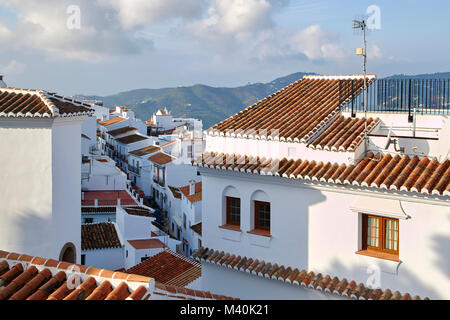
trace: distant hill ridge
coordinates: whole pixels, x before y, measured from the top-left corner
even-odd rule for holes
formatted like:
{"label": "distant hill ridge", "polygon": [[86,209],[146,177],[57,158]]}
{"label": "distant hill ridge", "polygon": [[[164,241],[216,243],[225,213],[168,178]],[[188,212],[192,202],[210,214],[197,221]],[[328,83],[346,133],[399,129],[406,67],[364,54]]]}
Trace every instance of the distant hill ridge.
{"label": "distant hill ridge", "polygon": [[[125,105],[136,113],[136,116],[144,121],[148,119],[160,108],[167,107],[173,116],[178,117],[188,117],[197,118],[203,120],[203,127],[206,129],[219,122],[238,112],[261,99],[300,79],[305,75],[316,74],[309,72],[298,72],[282,77],[278,78],[268,83],[255,83],[233,88],[219,87],[215,87],[199,84],[187,87],[181,87],[154,89],[137,89],[103,97],[99,96],[91,96],[77,95],[76,97],[80,99],[101,100],[106,107],[113,108],[118,105]],[[423,78],[450,78],[450,72],[444,72],[440,73],[415,75],[393,75],[385,79]]]}

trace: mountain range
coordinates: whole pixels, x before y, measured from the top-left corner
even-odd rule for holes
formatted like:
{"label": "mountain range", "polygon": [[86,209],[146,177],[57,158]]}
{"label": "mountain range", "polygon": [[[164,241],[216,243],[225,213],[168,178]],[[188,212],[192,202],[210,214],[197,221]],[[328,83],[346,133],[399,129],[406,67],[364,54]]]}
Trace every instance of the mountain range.
{"label": "mountain range", "polygon": [[[166,107],[174,117],[184,117],[201,119],[203,122],[203,128],[206,129],[217,123],[238,112],[246,107],[271,94],[306,75],[316,73],[298,72],[274,80],[268,83],[255,83],[233,88],[215,87],[199,84],[191,86],[155,89],[138,89],[107,96],[93,96],[77,95],[76,99],[97,100],[103,101],[104,107],[113,108],[118,105],[124,105],[135,112],[136,116],[144,121],[150,118],[158,109]],[[442,73],[411,75],[397,74],[385,78],[389,79],[422,78],[440,79],[445,78],[450,78],[450,72],[444,72]]]}

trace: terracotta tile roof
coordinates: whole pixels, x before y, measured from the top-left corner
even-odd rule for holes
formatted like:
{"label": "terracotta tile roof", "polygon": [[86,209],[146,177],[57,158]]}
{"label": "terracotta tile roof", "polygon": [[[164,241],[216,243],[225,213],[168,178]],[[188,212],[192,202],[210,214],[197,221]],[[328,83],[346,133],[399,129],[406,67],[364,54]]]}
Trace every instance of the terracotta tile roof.
{"label": "terracotta tile roof", "polygon": [[160,152],[148,158],[148,160],[149,160],[159,165],[164,165],[173,161],[176,159],[167,154],[162,152]]}
{"label": "terracotta tile roof", "polygon": [[117,199],[120,199],[121,206],[130,206],[137,205],[136,201],[131,197],[127,191],[123,190],[118,191],[102,190],[97,191],[97,190],[91,191],[84,191],[84,200],[81,201],[82,206],[94,206],[96,198],[98,201],[98,206],[117,206]]}
{"label": "terracotta tile roof", "polygon": [[426,157],[420,159],[416,156],[411,158],[406,155],[401,156],[397,155],[393,156],[389,154],[384,155],[371,152],[355,164],[351,165],[327,162],[306,161],[290,159],[269,159],[242,155],[217,153],[205,153],[202,158],[195,161],[199,166],[216,169],[237,171],[241,172],[321,182],[343,185],[351,185],[363,187],[411,192],[445,196],[450,196],[450,160],[448,159],[441,163],[434,158],[430,159]]}
{"label": "terracotta tile roof", "polygon": [[146,123],[147,126],[154,126],[154,122],[151,120],[147,120]]}
{"label": "terracotta tile roof", "polygon": [[154,145],[143,148],[130,152],[129,153],[136,156],[142,156],[150,154],[157,152],[161,150],[161,148],[157,146],[152,146]]}
{"label": "terracotta tile roof", "polygon": [[172,186],[168,186],[174,197],[174,198],[181,199],[182,196],[181,195],[180,189]]}
{"label": "terracotta tile roof", "polygon": [[253,258],[243,257],[233,254],[202,247],[193,254],[194,259],[219,265],[225,267],[270,279],[277,280],[307,288],[321,291],[330,294],[334,294],[343,297],[362,300],[415,300],[421,298],[417,296],[413,296],[408,293],[402,294],[397,291],[393,293],[389,288],[383,291],[380,289],[371,289],[367,287],[362,283],[358,284],[354,281],[317,273],[288,266],[281,265]]}
{"label": "terracotta tile roof", "polygon": [[178,140],[176,139],[171,141],[170,141],[162,145],[161,146],[161,147],[165,147],[174,143],[178,142]]}
{"label": "terracotta tile roof", "polygon": [[165,244],[158,239],[143,239],[139,240],[128,240],[128,243],[136,249],[138,250],[145,249],[151,249],[164,248]]}
{"label": "terracotta tile roof", "polygon": [[148,300],[152,293],[150,283],[154,283],[154,279],[134,274],[129,274],[79,265],[38,257],[34,257],[12,253],[0,250],[0,300]]}
{"label": "terracotta tile roof", "polygon": [[121,244],[116,230],[115,224],[111,223],[97,223],[95,224],[85,224],[81,225],[81,244],[82,250],[92,250],[99,249],[116,248],[120,248]]}
{"label": "terracotta tile roof", "polygon": [[180,287],[184,287],[201,276],[201,267],[199,263],[191,259],[185,257],[170,250],[167,249],[162,252],[149,258],[141,263],[127,270],[128,273],[133,273],[154,278],[156,281],[166,285],[170,285]]}
{"label": "terracotta tile roof", "polygon": [[124,144],[129,144],[145,140],[149,139],[148,138],[148,137],[136,134],[132,134],[134,135],[131,135],[123,137],[116,139],[116,143],[117,142]]}
{"label": "terracotta tile roof", "polygon": [[129,214],[132,215],[145,217],[154,218],[153,214],[148,210],[148,209],[140,207],[127,207],[123,209]]}
{"label": "terracotta tile roof", "polygon": [[105,213],[107,214],[116,213],[116,207],[111,206],[109,207],[81,207],[81,213],[89,214],[90,213]]}
{"label": "terracotta tile roof", "polygon": [[60,117],[61,116],[69,116],[85,114],[93,114],[94,112],[93,110],[85,106],[79,105],[82,103],[78,101],[78,105],[74,104],[77,102],[66,101],[62,101],[58,99],[48,96],[49,100],[55,105],[59,112]]}
{"label": "terracotta tile roof", "polygon": [[[307,145],[312,149],[316,149],[332,151],[354,151],[359,144],[363,141],[365,126],[364,118],[345,118],[344,116],[340,116],[334,121]],[[375,119],[369,118],[367,121],[367,130],[369,134],[380,122],[379,118]]]}
{"label": "terracotta tile roof", "polygon": [[201,236],[202,236],[202,222],[199,223],[191,226],[191,228],[192,230]]}
{"label": "terracotta tile roof", "polygon": [[238,300],[240,299],[221,295],[215,294],[208,291],[203,291],[173,286],[174,285],[166,285],[156,281],[155,286],[154,295],[156,295],[160,298],[164,297],[164,298],[168,299],[183,300]]}
{"label": "terracotta tile roof", "polygon": [[56,96],[42,90],[30,90],[10,88],[0,88],[0,116],[7,117],[65,117],[87,115],[91,115],[95,112],[88,105],[77,101],[67,101],[62,97],[56,98]]}
{"label": "terracotta tile roof", "polygon": [[126,127],[125,127],[109,131],[108,132],[111,136],[115,137],[122,134],[134,131],[137,131],[137,129],[133,127],[128,126]]}
{"label": "terracotta tile roof", "polygon": [[[270,130],[278,130],[278,138],[283,141],[294,141],[299,142],[303,138],[311,136],[320,127],[331,118],[335,117],[341,106],[351,98],[351,90],[348,90],[352,77],[354,80],[354,94],[359,94],[363,86],[363,80],[359,75],[350,76],[306,77],[293,83],[247,108],[208,129],[206,133],[211,134],[228,135],[227,131],[232,130],[231,136],[238,136],[249,137],[257,135],[270,138],[274,133]],[[375,76],[369,76],[370,81]]]}
{"label": "terracotta tile roof", "polygon": [[190,190],[190,186],[189,185],[187,186],[181,187],[180,190],[187,199],[192,203],[194,203],[202,200],[202,182],[199,182],[195,184],[195,193],[192,195],[189,194]]}
{"label": "terracotta tile roof", "polygon": [[127,119],[120,117],[114,117],[114,118],[101,122],[99,122],[99,124],[106,127],[107,126],[120,122],[124,121]]}

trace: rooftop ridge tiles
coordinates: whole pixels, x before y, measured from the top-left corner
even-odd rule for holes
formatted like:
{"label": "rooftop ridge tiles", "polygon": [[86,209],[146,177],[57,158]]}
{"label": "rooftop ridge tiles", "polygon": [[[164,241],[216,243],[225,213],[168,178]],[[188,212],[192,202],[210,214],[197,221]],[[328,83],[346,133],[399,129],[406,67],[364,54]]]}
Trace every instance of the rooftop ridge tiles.
{"label": "rooftop ridge tiles", "polygon": [[[299,269],[271,263],[245,257],[241,257],[242,262],[237,262],[237,266],[244,261],[253,261],[248,271],[246,268],[235,268],[242,272],[246,271],[251,274],[254,274],[267,279],[278,280],[305,288],[305,289],[321,291],[323,292],[353,299],[366,300],[387,300],[385,299],[406,300],[411,299],[411,294],[407,293],[402,295],[398,290],[393,294],[389,289],[385,289],[384,293],[379,287],[374,289],[367,287],[362,283],[357,284],[355,281],[348,281],[343,277],[340,281],[337,276],[325,275],[304,270],[299,271]],[[210,254],[210,249],[202,247],[195,253],[196,260],[211,262],[207,259],[202,259],[203,255]],[[225,262],[218,264],[224,267],[228,267]],[[229,256],[236,256],[230,253],[225,254]],[[218,250],[214,250],[213,254],[218,252]],[[420,299],[417,295],[414,299]]]}
{"label": "rooftop ridge tiles", "polygon": [[[414,193],[420,195],[432,196],[437,195],[444,197],[450,195],[450,160],[447,159],[439,163],[436,158],[426,157],[419,159],[416,155],[411,159],[406,155],[401,156],[397,155],[385,154],[370,152],[354,164],[336,163],[327,163],[297,159],[269,159],[244,155],[216,153],[206,152],[202,157],[193,162],[195,166],[219,170],[223,167],[224,159],[240,159],[244,161],[236,161],[232,164],[228,162],[225,167],[229,170],[262,175],[279,176],[285,178],[309,181],[316,183],[324,183],[338,185],[345,185],[366,188],[387,189],[406,192],[406,194]],[[439,176],[435,171],[444,172],[438,181]],[[383,169],[379,162],[385,164]]]}

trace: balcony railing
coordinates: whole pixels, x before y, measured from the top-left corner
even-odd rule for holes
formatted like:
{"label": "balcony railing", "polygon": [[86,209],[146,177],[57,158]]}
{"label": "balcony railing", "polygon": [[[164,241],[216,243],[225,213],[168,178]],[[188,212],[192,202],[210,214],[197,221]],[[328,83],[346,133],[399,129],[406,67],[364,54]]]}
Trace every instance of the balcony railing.
{"label": "balcony railing", "polygon": [[106,143],[106,146],[110,149],[114,151],[115,149],[115,148],[112,144],[108,143]]}
{"label": "balcony railing", "polygon": [[138,175],[140,175],[140,169],[141,168],[130,165],[128,165],[128,169],[129,171],[134,173]]}
{"label": "balcony railing", "polygon": [[[412,121],[414,113],[421,114],[450,114],[450,79],[380,79],[369,82],[367,93],[367,106],[366,110],[369,112],[384,112],[407,113],[409,117],[409,121]],[[343,102],[348,99],[347,103],[343,107],[343,111],[351,112],[352,116],[357,112],[364,112],[364,95],[360,85],[356,82],[362,80],[356,80],[352,81],[341,81],[340,90]]]}
{"label": "balcony railing", "polygon": [[165,181],[163,179],[159,179],[155,177],[154,176],[153,181],[162,187],[165,187]]}

